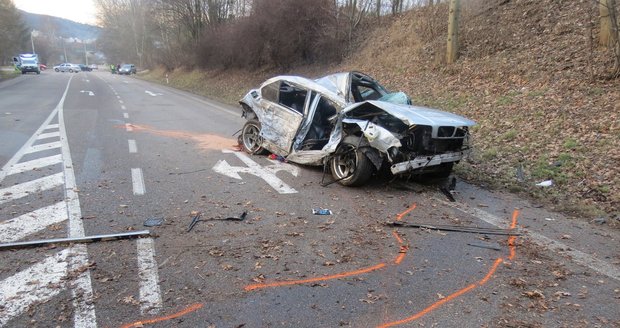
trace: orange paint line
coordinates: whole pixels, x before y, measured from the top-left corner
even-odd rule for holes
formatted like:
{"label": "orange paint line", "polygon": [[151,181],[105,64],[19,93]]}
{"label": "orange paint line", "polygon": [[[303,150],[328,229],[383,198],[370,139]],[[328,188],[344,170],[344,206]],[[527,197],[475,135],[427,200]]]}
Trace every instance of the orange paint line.
{"label": "orange paint line", "polygon": [[397,215],[396,221],[401,221],[404,216],[408,213],[415,209],[417,206],[414,202],[408,209],[401,213]]}
{"label": "orange paint line", "polygon": [[203,303],[197,303],[188,307],[183,310],[173,314],[161,317],[145,320],[123,325],[121,328],[128,328],[141,327],[146,324],[151,324],[155,323],[169,320],[174,319],[195,311],[203,307]]}
{"label": "orange paint line", "polygon": [[451,301],[456,298],[476,288],[476,284],[472,284],[434,303],[423,310],[410,317],[397,321],[382,324],[377,327],[383,328],[395,326],[407,323],[418,319],[439,307],[446,303]]}
{"label": "orange paint line", "polygon": [[[515,236],[510,236],[508,239],[509,250],[510,252],[508,258],[509,260],[513,260],[515,258],[516,254],[516,247],[515,242],[517,237]],[[512,229],[516,228],[517,223],[517,219],[520,213],[516,208],[513,212],[512,216],[512,220],[511,224],[510,229]]]}
{"label": "orange paint line", "polygon": [[399,253],[399,254],[396,258],[394,262],[398,265],[401,264],[401,263],[404,259],[406,255],[406,253]]}
{"label": "orange paint line", "polygon": [[311,278],[299,280],[281,281],[269,283],[261,283],[249,285],[244,288],[244,290],[249,291],[264,288],[275,287],[279,287],[283,286],[304,284],[309,283],[323,281],[338,279],[363,274],[378,270],[386,266],[386,263],[381,263],[374,266],[363,269],[341,273],[339,274],[331,275],[320,277]]}
{"label": "orange paint line", "polygon": [[503,259],[501,258],[497,258],[489,271],[484,278],[480,280],[479,285],[481,286],[487,283],[488,281],[496,271],[499,265],[499,264],[503,262]]}
{"label": "orange paint line", "polygon": [[404,244],[404,242],[402,238],[401,238],[396,230],[393,230],[392,233],[393,235],[397,240],[399,244]]}

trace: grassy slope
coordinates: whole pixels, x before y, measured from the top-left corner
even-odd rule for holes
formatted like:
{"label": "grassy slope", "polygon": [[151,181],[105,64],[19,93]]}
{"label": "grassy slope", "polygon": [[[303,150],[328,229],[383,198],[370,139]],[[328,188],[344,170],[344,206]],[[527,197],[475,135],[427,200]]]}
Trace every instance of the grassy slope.
{"label": "grassy slope", "polygon": [[[597,79],[610,64],[605,51],[591,47],[589,23],[595,9],[588,1],[514,0],[498,6],[487,3],[485,8],[464,8],[462,16],[462,56],[456,64],[446,66],[443,61],[447,15],[447,8],[440,6],[408,13],[403,16],[386,20],[366,36],[357,52],[335,67],[307,67],[291,72],[187,72],[179,70],[169,73],[173,85],[234,104],[246,91],[269,76],[285,73],[314,77],[333,72],[353,69],[367,72],[392,89],[404,91],[411,95],[415,103],[458,113],[473,119],[479,123],[474,132],[476,152],[469,162],[459,166],[459,174],[471,180],[523,192],[556,205],[557,209],[579,216],[595,216],[607,211],[607,217],[620,216],[620,82]],[[555,185],[550,188],[535,187],[534,183],[553,178]],[[146,78],[162,81],[164,72],[155,70]],[[525,174],[525,181],[518,182],[514,174],[519,166]]]}

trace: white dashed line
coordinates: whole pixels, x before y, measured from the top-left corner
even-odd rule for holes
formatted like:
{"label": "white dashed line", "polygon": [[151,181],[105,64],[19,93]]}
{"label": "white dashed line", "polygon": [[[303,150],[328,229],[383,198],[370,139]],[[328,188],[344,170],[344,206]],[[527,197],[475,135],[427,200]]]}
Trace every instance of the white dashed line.
{"label": "white dashed line", "polygon": [[121,100],[119,100],[119,103],[123,104],[124,102]]}
{"label": "white dashed line", "polygon": [[133,130],[133,128],[131,124],[127,123],[125,124],[126,128],[127,133],[128,132],[132,132]]}
{"label": "white dashed line", "polygon": [[131,140],[131,138],[128,142],[129,153],[137,153],[137,144],[135,140]]}
{"label": "white dashed line", "polygon": [[126,110],[126,106],[125,105],[121,105],[121,109],[124,110]]}
{"label": "white dashed line", "polygon": [[133,190],[134,195],[144,195],[145,191],[145,187],[143,177],[142,170],[139,168],[132,168],[131,171],[132,178]]}
{"label": "white dashed line", "polygon": [[126,119],[130,118],[129,117],[128,113],[123,113],[123,117]]}
{"label": "white dashed line", "polygon": [[141,313],[144,315],[149,314],[157,314],[162,306],[162,301],[159,284],[158,285],[159,280],[156,260],[155,259],[155,252],[153,238],[141,238],[137,240],[137,253],[140,282],[140,286],[139,293]]}

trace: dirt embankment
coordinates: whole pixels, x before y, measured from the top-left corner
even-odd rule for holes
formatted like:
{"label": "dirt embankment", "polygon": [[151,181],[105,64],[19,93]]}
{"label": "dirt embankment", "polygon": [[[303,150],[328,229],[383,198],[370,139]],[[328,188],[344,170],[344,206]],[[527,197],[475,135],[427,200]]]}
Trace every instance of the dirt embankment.
{"label": "dirt embankment", "polygon": [[[316,77],[337,71],[357,70],[369,73],[391,89],[404,91],[411,95],[415,103],[458,113],[479,122],[473,131],[475,154],[467,163],[459,166],[458,173],[469,180],[525,193],[554,204],[556,209],[581,217],[605,217],[609,223],[617,225],[620,214],[620,80],[606,80],[604,76],[613,63],[608,51],[596,45],[597,26],[596,22],[597,8],[591,1],[506,0],[500,1],[472,1],[462,10],[461,35],[461,56],[457,63],[447,66],[444,62],[447,8],[443,5],[411,11],[402,16],[385,18],[378,24],[372,24],[360,40],[358,50],[342,63],[329,67],[305,67],[286,72],[271,70],[257,72],[221,71],[202,72],[178,70],[169,73],[169,84],[234,104],[249,88],[254,87],[268,77],[279,74],[297,74]],[[154,70],[146,78],[163,82],[166,73],[162,70]],[[551,187],[535,187],[536,183],[550,179],[554,181]]]}

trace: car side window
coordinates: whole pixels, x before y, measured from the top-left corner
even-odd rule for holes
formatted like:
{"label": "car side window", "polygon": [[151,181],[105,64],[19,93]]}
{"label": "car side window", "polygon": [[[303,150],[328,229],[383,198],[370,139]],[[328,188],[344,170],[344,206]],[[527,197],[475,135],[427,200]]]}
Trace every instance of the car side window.
{"label": "car side window", "polygon": [[278,103],[281,105],[291,109],[303,115],[304,111],[304,107],[308,91],[306,90],[286,82],[282,82],[279,92],[279,99]]}
{"label": "car side window", "polygon": [[281,81],[277,81],[267,85],[262,88],[261,91],[262,98],[268,100],[277,104],[278,100]]}

